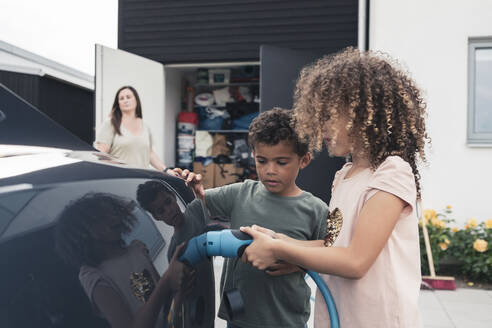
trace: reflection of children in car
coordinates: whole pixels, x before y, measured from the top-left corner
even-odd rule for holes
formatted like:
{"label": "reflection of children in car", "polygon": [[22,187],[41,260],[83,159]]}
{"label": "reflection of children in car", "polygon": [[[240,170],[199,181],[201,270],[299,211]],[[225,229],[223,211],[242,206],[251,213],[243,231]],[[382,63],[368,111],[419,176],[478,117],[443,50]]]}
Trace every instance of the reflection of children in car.
{"label": "reflection of children in car", "polygon": [[168,313],[173,296],[182,284],[184,279],[184,266],[174,256],[170,262],[168,269],[160,278],[142,241],[135,240],[126,246],[121,236],[130,232],[135,224],[136,218],[131,214],[136,204],[113,195],[100,193],[89,193],[69,204],[62,212],[56,230],[56,248],[60,255],[68,262],[79,268],[79,279],[96,313],[106,319],[112,327],[162,327],[163,315]]}
{"label": "reflection of children in car", "polygon": [[[202,233],[210,228],[214,221],[210,221],[206,211],[201,200],[197,199],[188,204],[183,214],[177,202],[176,195],[160,182],[156,181],[149,181],[138,186],[137,199],[141,206],[143,208],[150,212],[155,219],[163,222],[174,227],[175,231],[169,245],[168,258],[173,254],[178,244],[187,241],[193,237]],[[176,296],[174,307],[180,306],[186,296],[190,301],[184,302],[184,312],[194,314],[185,318],[184,327],[212,327],[214,322],[215,312],[214,283],[213,267],[211,262],[204,262],[196,267],[195,272],[196,283],[194,288],[190,290],[188,294],[182,295],[187,292],[184,290]]]}

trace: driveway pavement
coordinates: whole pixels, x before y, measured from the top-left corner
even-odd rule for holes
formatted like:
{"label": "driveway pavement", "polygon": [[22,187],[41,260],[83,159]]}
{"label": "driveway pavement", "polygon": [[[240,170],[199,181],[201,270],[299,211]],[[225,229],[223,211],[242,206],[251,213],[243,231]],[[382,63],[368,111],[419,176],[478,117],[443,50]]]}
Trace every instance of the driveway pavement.
{"label": "driveway pavement", "polygon": [[[460,288],[455,291],[421,291],[419,303],[424,328],[492,328],[492,291],[473,289],[466,289]],[[216,285],[216,308],[218,308],[219,298],[218,300],[220,277],[223,260],[222,258],[215,258],[214,262]],[[226,322],[216,317],[215,328],[226,328]],[[311,287],[313,296],[316,286],[312,280],[308,278],[308,283]],[[313,327],[312,318],[312,314],[307,327]],[[313,307],[314,303],[312,300],[311,305],[311,313],[313,313]]]}

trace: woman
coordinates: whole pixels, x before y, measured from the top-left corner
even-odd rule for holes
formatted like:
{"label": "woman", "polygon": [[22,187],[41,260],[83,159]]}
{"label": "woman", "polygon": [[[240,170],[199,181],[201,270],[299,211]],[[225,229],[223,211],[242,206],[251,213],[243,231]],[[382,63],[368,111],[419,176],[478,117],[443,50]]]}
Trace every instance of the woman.
{"label": "woman", "polygon": [[152,148],[153,141],[151,132],[148,126],[142,121],[142,111],[140,99],[136,90],[130,86],[123,86],[117,91],[112,108],[110,121],[105,122],[97,135],[94,147],[102,152],[104,152],[124,161],[129,164],[141,168],[148,168],[149,164],[159,171],[166,171],[166,165],[159,158]]}

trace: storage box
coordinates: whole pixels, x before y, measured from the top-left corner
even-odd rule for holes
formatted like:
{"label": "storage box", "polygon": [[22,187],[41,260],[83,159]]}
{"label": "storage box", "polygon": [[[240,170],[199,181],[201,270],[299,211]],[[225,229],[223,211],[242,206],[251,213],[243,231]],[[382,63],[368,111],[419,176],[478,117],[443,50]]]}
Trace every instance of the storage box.
{"label": "storage box", "polygon": [[202,162],[194,162],[193,165],[193,172],[197,174],[201,174],[202,176],[202,182],[205,189],[213,188],[214,186],[215,171],[215,167],[217,164],[212,163],[206,166],[204,166]]}
{"label": "storage box", "polygon": [[219,187],[221,186],[238,182],[238,175],[242,174],[242,169],[235,166],[235,164],[215,164],[215,169],[214,167],[215,173],[215,187]]}
{"label": "storage box", "polygon": [[230,155],[230,150],[227,144],[226,136],[223,134],[215,134],[213,138],[212,152],[212,156],[215,157],[219,155]]}

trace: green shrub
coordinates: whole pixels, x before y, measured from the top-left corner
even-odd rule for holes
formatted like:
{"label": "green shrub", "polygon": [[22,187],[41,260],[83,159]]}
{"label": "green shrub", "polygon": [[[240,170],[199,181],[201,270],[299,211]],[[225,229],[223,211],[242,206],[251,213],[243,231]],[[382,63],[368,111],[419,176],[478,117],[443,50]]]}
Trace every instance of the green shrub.
{"label": "green shrub", "polygon": [[424,221],[428,230],[432,253],[436,272],[438,272],[440,262],[445,258],[454,260],[458,265],[459,274],[464,278],[484,282],[492,282],[492,249],[491,245],[492,233],[492,220],[479,223],[474,219],[469,219],[464,228],[450,227],[456,221],[448,217],[452,214],[451,206],[447,206],[445,210],[439,213],[431,209],[425,210],[423,218],[419,221],[420,233],[421,263],[422,275],[429,275],[429,270],[425,246],[422,231],[422,225]]}

